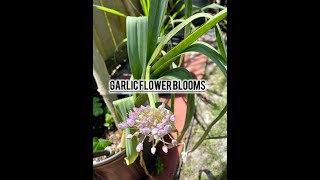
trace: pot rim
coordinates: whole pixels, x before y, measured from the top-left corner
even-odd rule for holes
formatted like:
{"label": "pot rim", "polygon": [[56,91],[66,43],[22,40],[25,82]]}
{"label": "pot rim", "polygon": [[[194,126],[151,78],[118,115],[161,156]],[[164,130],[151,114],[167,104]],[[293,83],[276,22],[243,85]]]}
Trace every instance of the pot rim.
{"label": "pot rim", "polygon": [[102,165],[106,164],[116,159],[117,158],[118,158],[125,153],[126,149],[121,150],[120,152],[116,153],[110,157],[107,158],[95,164],[93,164],[93,168],[98,167]]}

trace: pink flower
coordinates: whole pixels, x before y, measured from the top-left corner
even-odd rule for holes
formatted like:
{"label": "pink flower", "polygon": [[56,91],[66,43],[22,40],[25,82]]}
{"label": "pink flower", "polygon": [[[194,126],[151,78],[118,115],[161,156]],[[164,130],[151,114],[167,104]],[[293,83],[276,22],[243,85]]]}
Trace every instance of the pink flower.
{"label": "pink flower", "polygon": [[147,135],[150,133],[150,129],[147,127],[146,127],[141,130],[142,134]]}
{"label": "pink flower", "polygon": [[156,128],[152,129],[152,135],[153,135],[157,134],[159,130],[157,129],[159,128]]}
{"label": "pink flower", "polygon": [[128,127],[126,126],[128,126],[126,122],[122,122],[118,124],[118,128],[123,130],[124,129]]}
{"label": "pink flower", "polygon": [[128,126],[131,127],[135,124],[135,121],[133,119],[129,118],[128,117],[127,122]]}
{"label": "pink flower", "polygon": [[139,143],[136,148],[137,152],[141,152],[139,151],[143,150],[143,144],[141,143]]}
{"label": "pink flower", "polygon": [[[171,122],[175,120],[175,115],[170,111],[166,109],[163,102],[158,108],[147,106],[134,107],[133,110],[128,113],[128,117],[126,121],[119,124],[119,129],[123,129],[128,128],[136,130],[134,134],[128,134],[125,139],[132,139],[135,135],[140,142],[136,148],[137,152],[143,151],[143,141],[147,138],[152,144],[151,153],[155,155],[156,149],[155,147],[157,142],[162,141],[165,143],[162,149],[166,154],[168,152],[168,148],[166,145],[171,143],[165,141],[163,137],[171,132],[175,128],[173,123]],[[177,143],[176,140],[172,140],[172,145],[176,147]],[[138,135],[142,134],[142,136]]]}
{"label": "pink flower", "polygon": [[166,125],[164,128],[165,131],[170,132],[171,130],[171,126],[170,125]]}

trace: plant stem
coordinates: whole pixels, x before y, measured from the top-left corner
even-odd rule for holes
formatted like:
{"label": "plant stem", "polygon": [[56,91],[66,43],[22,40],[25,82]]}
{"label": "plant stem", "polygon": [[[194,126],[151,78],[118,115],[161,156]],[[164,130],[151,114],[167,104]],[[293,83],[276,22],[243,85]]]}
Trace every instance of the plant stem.
{"label": "plant stem", "polygon": [[[147,93],[148,95],[150,106],[155,108],[156,107],[155,104],[154,98],[152,92],[149,92]],[[147,85],[148,87],[148,82],[150,79],[150,70],[151,66],[147,66],[146,73],[146,77]]]}
{"label": "plant stem", "polygon": [[215,119],[216,120],[212,121],[210,125],[209,125],[204,133],[200,139],[194,146],[190,152],[192,152],[199,147],[199,146],[203,141],[204,140],[205,140],[207,136],[214,124],[216,124],[223,116],[227,111],[227,105],[225,105],[225,107],[223,109]]}
{"label": "plant stem", "polygon": [[151,180],[155,180],[155,179],[148,171],[145,164],[143,157],[143,153],[144,152],[140,151],[140,164],[143,169],[147,175],[148,175]]}
{"label": "plant stem", "polygon": [[172,112],[174,115],[174,105],[175,97],[175,93],[172,93],[171,96],[171,106]]}
{"label": "plant stem", "polygon": [[93,75],[95,79],[98,89],[98,91],[103,98],[104,101],[109,110],[110,111],[113,118],[117,127],[120,122],[119,121],[116,115],[114,107],[112,103],[112,101],[117,100],[117,96],[114,94],[110,94],[108,93],[110,77],[108,72],[104,61],[100,53],[95,44],[95,41],[93,41]]}
{"label": "plant stem", "polygon": [[220,139],[227,138],[227,135],[223,136],[211,137],[209,137],[205,139]]}

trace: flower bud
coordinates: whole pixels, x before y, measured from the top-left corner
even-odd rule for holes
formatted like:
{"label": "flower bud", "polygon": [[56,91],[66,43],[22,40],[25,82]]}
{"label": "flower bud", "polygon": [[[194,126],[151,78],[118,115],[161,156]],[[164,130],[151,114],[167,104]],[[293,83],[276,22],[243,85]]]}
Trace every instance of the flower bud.
{"label": "flower bud", "polygon": [[136,148],[137,152],[141,152],[139,151],[143,150],[143,144],[141,143],[139,143]]}
{"label": "flower bud", "polygon": [[126,139],[130,139],[134,136],[132,134],[128,134],[126,137]]}
{"label": "flower bud", "polygon": [[168,148],[165,144],[162,148],[163,152],[166,153],[168,152]]}
{"label": "flower bud", "polygon": [[156,148],[154,147],[151,148],[151,153],[154,154],[155,154],[156,150]]}

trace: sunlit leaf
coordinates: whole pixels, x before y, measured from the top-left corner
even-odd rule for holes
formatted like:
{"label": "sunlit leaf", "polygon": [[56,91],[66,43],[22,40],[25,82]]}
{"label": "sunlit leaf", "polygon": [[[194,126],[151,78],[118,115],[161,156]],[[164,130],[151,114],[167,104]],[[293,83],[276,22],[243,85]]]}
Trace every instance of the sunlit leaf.
{"label": "sunlit leaf", "polygon": [[105,7],[97,5],[92,5],[95,7],[100,10],[110,13],[112,13],[112,14],[124,17],[126,17],[126,15],[120,12],[113,9],[112,9]]}
{"label": "sunlit leaf", "polygon": [[[132,110],[134,106],[133,97],[128,97],[126,98],[120,99],[113,102],[117,116],[120,120],[121,121],[125,121],[127,118],[129,110]],[[138,156],[138,154],[136,150],[136,146],[138,145],[138,141],[136,137],[131,138],[130,140],[126,139],[126,158],[125,158],[127,165],[129,165],[133,163],[136,159]],[[126,134],[132,134],[136,131],[133,129],[126,128]]]}

